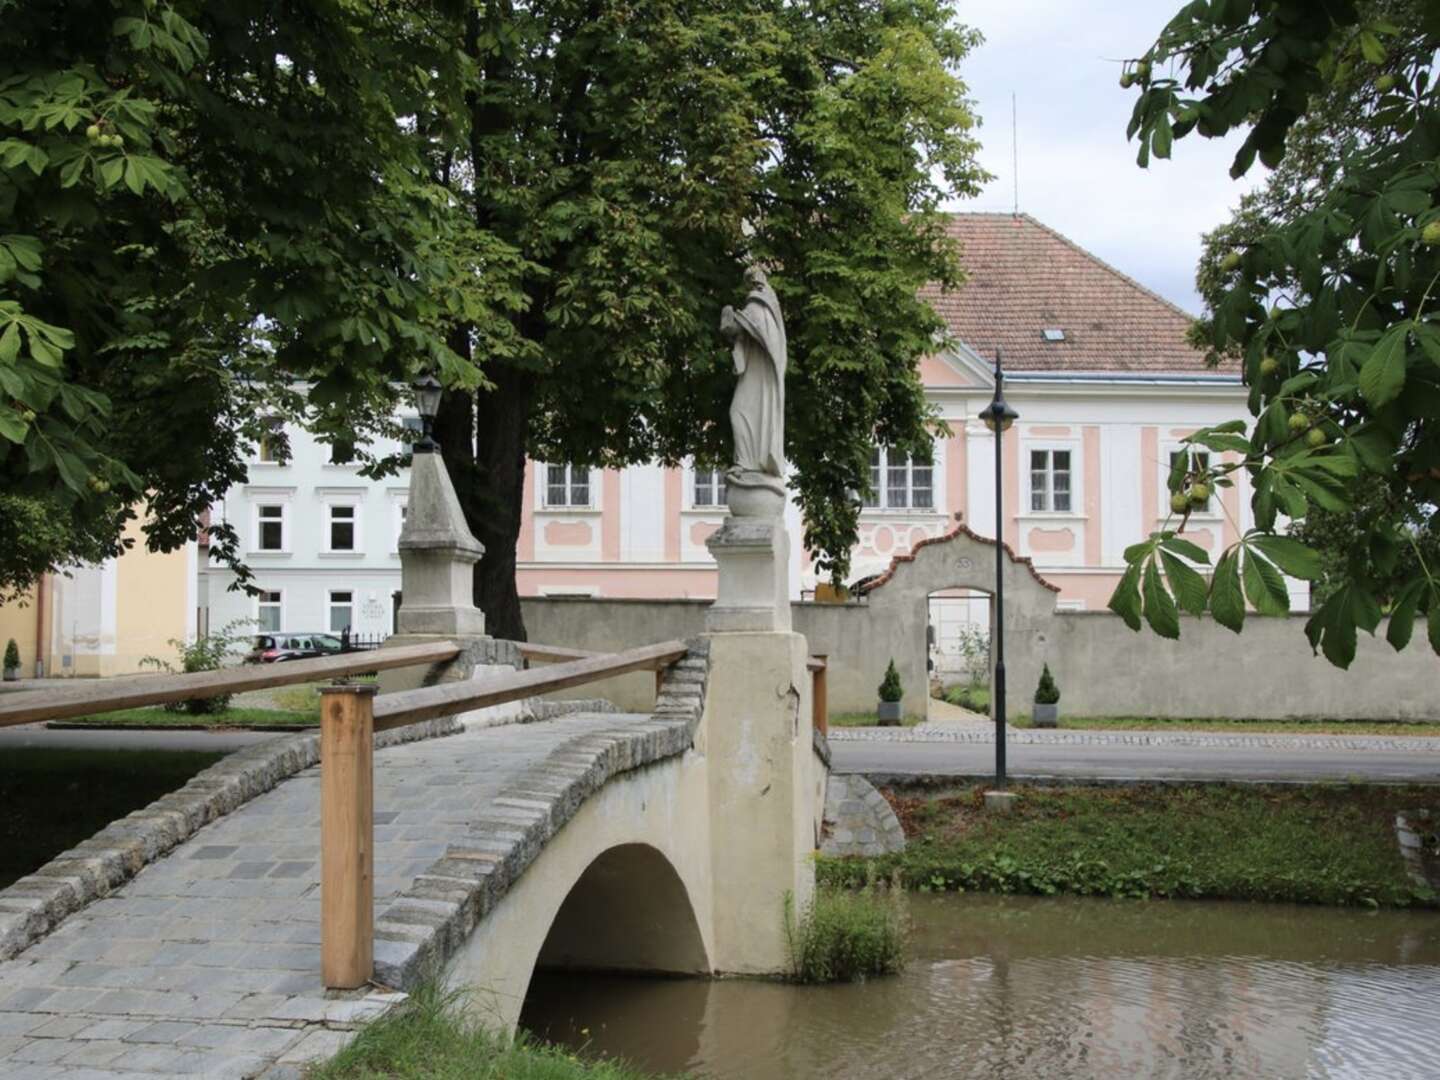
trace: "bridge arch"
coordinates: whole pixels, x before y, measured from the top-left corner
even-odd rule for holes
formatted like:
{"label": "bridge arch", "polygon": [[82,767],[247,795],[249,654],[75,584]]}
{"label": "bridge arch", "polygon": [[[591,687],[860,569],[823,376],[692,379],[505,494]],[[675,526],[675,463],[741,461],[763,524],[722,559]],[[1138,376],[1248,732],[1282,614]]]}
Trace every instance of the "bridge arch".
{"label": "bridge arch", "polygon": [[[876,649],[874,681],[877,685],[892,654],[905,690],[902,708],[907,715],[926,715],[929,687],[927,630],[929,596],[955,588],[995,594],[995,539],[980,536],[961,524],[947,534],[919,541],[909,553],[897,556],[867,591],[871,631],[877,641],[890,645],[890,653]],[[1008,545],[1004,545],[1004,560],[1007,684],[1011,701],[1018,707],[1034,691],[1052,632],[1059,589],[1039,575],[1029,558],[1016,557]]]}

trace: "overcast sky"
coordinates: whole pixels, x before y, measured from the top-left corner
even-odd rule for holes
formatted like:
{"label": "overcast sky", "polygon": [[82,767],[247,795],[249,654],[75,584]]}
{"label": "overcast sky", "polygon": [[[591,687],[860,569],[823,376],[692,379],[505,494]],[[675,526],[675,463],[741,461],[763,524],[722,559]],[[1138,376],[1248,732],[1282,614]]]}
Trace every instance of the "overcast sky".
{"label": "overcast sky", "polygon": [[1146,171],[1135,165],[1136,144],[1124,138],[1136,94],[1118,87],[1122,58],[1140,56],[1182,4],[1182,0],[958,0],[960,19],[983,32],[987,40],[961,67],[981,118],[982,163],[995,177],[979,198],[962,202],[955,209],[1009,211],[1014,206],[1010,94],[1015,93],[1018,114],[1019,208],[1187,310],[1198,314],[1200,304],[1192,283],[1203,232],[1226,220],[1250,178],[1237,183],[1228,177],[1228,167],[1242,136],[1208,141],[1193,135],[1175,144],[1172,161],[1153,161]]}

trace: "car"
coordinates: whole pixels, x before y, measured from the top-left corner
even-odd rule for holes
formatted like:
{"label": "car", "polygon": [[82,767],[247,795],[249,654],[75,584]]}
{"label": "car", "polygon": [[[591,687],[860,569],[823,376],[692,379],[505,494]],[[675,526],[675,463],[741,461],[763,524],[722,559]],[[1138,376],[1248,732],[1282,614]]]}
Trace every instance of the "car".
{"label": "car", "polygon": [[252,649],[246,657],[246,663],[271,663],[338,654],[342,652],[351,651],[341,637],[333,634],[313,632],[267,632],[255,635]]}

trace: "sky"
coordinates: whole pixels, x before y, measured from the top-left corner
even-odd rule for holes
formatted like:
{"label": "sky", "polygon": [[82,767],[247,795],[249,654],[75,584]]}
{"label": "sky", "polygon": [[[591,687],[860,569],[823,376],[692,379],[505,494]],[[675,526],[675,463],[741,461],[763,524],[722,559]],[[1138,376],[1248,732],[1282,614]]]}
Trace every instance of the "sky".
{"label": "sky", "polygon": [[[1125,131],[1137,92],[1120,89],[1121,59],[1139,57],[1182,4],[1182,0],[957,0],[960,21],[983,32],[987,41],[962,63],[960,70],[982,120],[980,163],[995,176],[978,198],[960,201],[952,209],[1009,212],[1015,204],[1012,146],[1019,145],[1019,208],[1193,314],[1201,310],[1193,281],[1203,233],[1224,221],[1253,178],[1232,182],[1227,170],[1244,133],[1233,133],[1223,140],[1205,140],[1194,134],[1176,142],[1171,161],[1154,161],[1144,171],[1135,164],[1137,144],[1126,141]],[[1011,93],[1016,101],[1018,144],[1012,144]]]}

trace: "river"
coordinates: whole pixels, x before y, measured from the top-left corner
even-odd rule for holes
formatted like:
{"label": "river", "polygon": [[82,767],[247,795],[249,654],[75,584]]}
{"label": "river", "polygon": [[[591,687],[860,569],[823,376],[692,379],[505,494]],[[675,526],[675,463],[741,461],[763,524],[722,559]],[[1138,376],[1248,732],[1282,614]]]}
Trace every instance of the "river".
{"label": "river", "polygon": [[593,1056],[614,1055],[653,1071],[738,1080],[957,1078],[1076,1080],[1083,1078],[1338,1077],[1433,1080],[1440,1076],[1440,917],[1433,912],[1378,912],[1221,902],[1117,902],[1068,898],[919,895],[910,900],[913,931],[910,963],[900,976],[841,986],[807,987],[743,980],[714,981],[538,973],[521,1024],[530,1031]]}

